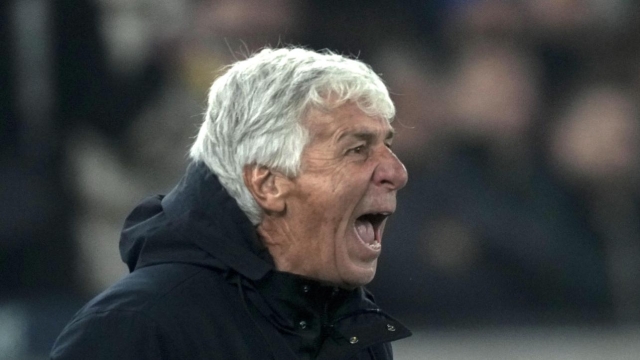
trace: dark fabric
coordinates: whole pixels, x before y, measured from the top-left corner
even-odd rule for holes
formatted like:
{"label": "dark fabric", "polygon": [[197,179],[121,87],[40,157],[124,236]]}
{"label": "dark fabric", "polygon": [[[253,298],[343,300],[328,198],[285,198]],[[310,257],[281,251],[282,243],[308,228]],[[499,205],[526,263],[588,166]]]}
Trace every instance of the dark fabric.
{"label": "dark fabric", "polygon": [[203,164],[192,164],[182,182],[166,197],[158,196],[147,199],[132,212],[126,221],[120,244],[122,257],[132,272],[89,303],[77,313],[58,339],[51,353],[51,359],[301,359],[392,359],[390,341],[410,336],[409,330],[381,311],[375,304],[371,295],[363,288],[347,291],[295,275],[276,271],[270,256],[257,237],[253,226],[209,170]]}

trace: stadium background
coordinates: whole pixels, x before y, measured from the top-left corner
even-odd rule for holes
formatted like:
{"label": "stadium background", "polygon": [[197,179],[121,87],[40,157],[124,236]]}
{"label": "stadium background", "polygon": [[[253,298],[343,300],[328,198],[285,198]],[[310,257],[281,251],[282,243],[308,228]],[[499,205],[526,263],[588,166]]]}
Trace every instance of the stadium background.
{"label": "stadium background", "polygon": [[338,2],[315,0],[7,0],[0,4],[0,253],[0,359],[43,359],[65,322],[86,301],[126,273],[117,248],[119,228],[128,211],[144,196],[167,192],[180,177],[186,164],[186,152],[204,111],[206,89],[221,67],[266,45],[294,44],[352,55],[372,65],[388,85],[397,106],[395,150],[409,169],[409,185],[399,194],[399,210],[388,226],[376,279],[370,286],[381,306],[415,329],[415,337],[396,344],[397,359],[633,359],[640,353],[640,123],[640,4],[630,0],[359,0]]}

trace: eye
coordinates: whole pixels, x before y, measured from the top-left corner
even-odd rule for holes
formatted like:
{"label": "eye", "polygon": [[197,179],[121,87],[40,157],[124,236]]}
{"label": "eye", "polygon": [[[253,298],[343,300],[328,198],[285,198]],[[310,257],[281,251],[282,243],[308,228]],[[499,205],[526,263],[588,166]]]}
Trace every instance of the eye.
{"label": "eye", "polygon": [[352,148],[351,148],[346,152],[349,154],[353,153],[354,154],[360,154],[364,153],[365,149],[365,145],[359,145],[359,146]]}

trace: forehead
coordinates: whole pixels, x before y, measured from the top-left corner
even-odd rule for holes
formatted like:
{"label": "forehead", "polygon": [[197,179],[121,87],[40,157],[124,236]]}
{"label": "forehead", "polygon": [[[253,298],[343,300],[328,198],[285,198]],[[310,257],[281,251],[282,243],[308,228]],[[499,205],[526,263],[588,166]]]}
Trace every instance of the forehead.
{"label": "forehead", "polygon": [[372,117],[363,112],[356,104],[348,103],[334,109],[329,112],[313,109],[309,113],[305,120],[305,124],[314,138],[338,137],[341,133],[351,131],[364,131],[378,133],[385,136],[393,130],[388,120],[381,117]]}

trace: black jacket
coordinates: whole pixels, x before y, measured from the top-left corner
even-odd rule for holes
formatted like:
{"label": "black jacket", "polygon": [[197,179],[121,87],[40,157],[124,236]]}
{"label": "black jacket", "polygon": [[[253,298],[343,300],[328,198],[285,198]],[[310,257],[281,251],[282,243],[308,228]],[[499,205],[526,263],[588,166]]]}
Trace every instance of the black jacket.
{"label": "black jacket", "polygon": [[51,359],[326,359],[392,359],[390,342],[411,335],[407,329],[379,309],[368,292],[362,288],[351,291],[334,288],[303,277],[276,271],[271,257],[257,237],[254,227],[210,171],[203,164],[192,164],[180,184],[165,197],[155,196],[143,202],[127,218],[120,242],[120,252],[131,273],[94,299],[78,312],[59,337],[51,353]]}

